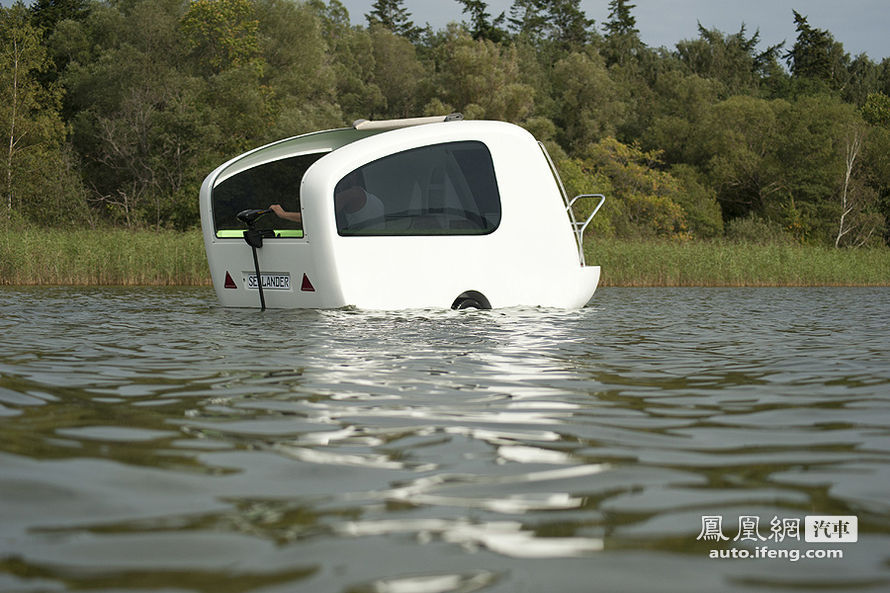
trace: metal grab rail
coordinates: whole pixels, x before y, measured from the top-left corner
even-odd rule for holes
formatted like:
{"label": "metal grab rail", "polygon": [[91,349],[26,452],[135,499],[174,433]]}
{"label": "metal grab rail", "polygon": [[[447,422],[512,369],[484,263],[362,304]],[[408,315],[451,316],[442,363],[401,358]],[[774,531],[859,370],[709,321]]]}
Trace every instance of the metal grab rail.
{"label": "metal grab rail", "polygon": [[[579,258],[582,266],[586,266],[583,244],[583,234],[589,224],[602,206],[605,200],[605,196],[601,194],[580,194],[567,202],[566,210],[569,216],[573,232],[574,232],[579,253]],[[578,200],[585,198],[600,198],[599,202],[592,212],[583,223],[578,221],[573,210],[573,206]]]}
{"label": "metal grab rail", "polygon": [[[583,234],[590,222],[603,204],[605,200],[605,196],[601,194],[581,194],[569,200],[567,193],[553,161],[543,143],[539,141],[538,144],[542,151],[545,157],[553,176],[556,181],[569,218],[571,227],[574,234],[578,250],[580,265],[585,266],[586,264],[583,245]],[[579,223],[576,218],[573,209],[574,203],[580,199],[589,197],[599,197],[600,201],[593,211],[583,223]]]}

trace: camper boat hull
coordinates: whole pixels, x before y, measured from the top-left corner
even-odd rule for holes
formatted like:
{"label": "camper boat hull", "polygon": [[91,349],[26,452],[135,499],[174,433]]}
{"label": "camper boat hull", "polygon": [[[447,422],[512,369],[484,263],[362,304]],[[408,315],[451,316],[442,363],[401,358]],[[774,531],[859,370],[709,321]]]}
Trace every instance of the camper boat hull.
{"label": "camper boat hull", "polygon": [[[581,308],[591,300],[599,281],[600,267],[585,265],[582,238],[587,221],[579,224],[544,147],[523,129],[507,123],[483,121],[425,121],[402,125],[397,120],[389,125],[363,126],[303,135],[261,147],[222,164],[204,180],[200,196],[203,234],[213,284],[220,303],[230,307],[391,309],[536,306],[566,308]],[[260,246],[251,246],[244,238],[245,225],[232,214],[245,208],[267,209],[273,202],[299,214],[297,223],[271,214],[263,214]],[[341,195],[361,195],[362,208],[343,203]],[[368,208],[372,199],[379,205],[362,221],[352,214]],[[359,194],[345,186],[359,184]]]}

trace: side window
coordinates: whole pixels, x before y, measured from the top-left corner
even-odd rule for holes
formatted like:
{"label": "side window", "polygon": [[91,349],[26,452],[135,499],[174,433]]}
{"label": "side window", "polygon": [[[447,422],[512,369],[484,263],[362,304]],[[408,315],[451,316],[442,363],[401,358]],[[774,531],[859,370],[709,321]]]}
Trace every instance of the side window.
{"label": "side window", "polygon": [[351,172],[336,185],[334,195],[338,231],[341,236],[398,235],[470,235],[491,233],[499,226],[501,215],[501,204],[490,152],[482,142],[468,141],[428,146],[388,156],[363,166]]}
{"label": "side window", "polygon": [[[221,238],[234,237],[241,238],[246,227],[236,219],[236,214],[247,209],[265,209],[274,204],[279,204],[287,211],[300,212],[299,190],[302,179],[307,169],[316,161],[327,153],[316,153],[287,158],[259,165],[240,172],[224,180],[214,187],[211,199],[216,235]],[[303,237],[303,232],[301,223],[279,218],[272,213],[259,219],[255,228],[264,230],[273,229],[276,237]]]}

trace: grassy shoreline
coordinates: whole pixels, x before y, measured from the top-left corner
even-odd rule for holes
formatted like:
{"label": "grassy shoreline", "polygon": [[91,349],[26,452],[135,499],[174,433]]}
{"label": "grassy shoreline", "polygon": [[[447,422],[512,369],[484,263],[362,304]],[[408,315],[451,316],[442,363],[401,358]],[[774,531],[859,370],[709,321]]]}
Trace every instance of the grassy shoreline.
{"label": "grassy shoreline", "polygon": [[623,241],[600,239],[587,241],[585,254],[588,265],[602,265],[601,286],[890,286],[890,249],[862,249],[856,250],[798,245],[765,245],[722,242],[698,242],[680,243],[660,241]]}
{"label": "grassy shoreline", "polygon": [[129,231],[120,229],[100,230],[69,230],[28,228],[19,232],[0,232],[0,285],[63,285],[86,286],[115,285],[122,286],[151,285],[155,286],[194,285],[209,285],[211,281],[200,231],[180,232]]}
{"label": "grassy shoreline", "polygon": [[[587,264],[602,266],[601,286],[890,286],[890,249],[841,250],[814,246],[736,244],[719,242],[679,243],[660,241],[632,241],[612,239],[591,239],[586,244]],[[48,285],[189,286],[210,285],[210,279],[200,231],[168,232],[113,230],[66,230],[29,228],[18,232],[0,231],[0,285]]]}

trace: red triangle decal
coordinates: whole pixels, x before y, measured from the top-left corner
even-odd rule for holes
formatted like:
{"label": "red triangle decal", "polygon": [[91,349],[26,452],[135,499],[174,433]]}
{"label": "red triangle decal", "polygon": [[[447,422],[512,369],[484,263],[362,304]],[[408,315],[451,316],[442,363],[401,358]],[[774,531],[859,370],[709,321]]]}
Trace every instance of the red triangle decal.
{"label": "red triangle decal", "polygon": [[228,271],[226,273],[224,287],[227,289],[237,289],[237,286],[234,280]]}
{"label": "red triangle decal", "polygon": [[301,291],[308,292],[315,292],[315,289],[305,273],[303,275],[302,282]]}

